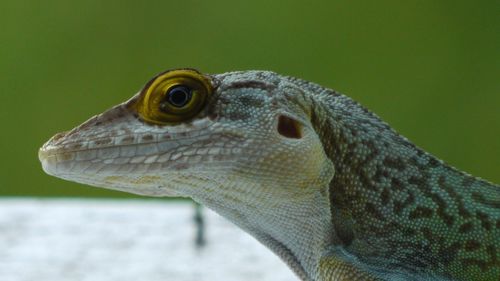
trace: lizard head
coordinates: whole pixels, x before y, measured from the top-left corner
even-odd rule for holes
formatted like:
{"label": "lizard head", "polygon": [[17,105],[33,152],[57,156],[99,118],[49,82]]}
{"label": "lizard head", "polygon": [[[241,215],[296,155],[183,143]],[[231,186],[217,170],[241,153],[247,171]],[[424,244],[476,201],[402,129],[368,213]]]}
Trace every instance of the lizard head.
{"label": "lizard head", "polygon": [[203,201],[239,200],[251,194],[276,194],[280,196],[297,196],[305,192],[323,176],[330,177],[329,162],[324,153],[322,145],[309,120],[309,113],[301,101],[300,89],[283,77],[271,72],[257,71],[235,72],[218,75],[205,75],[191,69],[178,69],[161,73],[148,82],[143,89],[129,100],[93,117],[79,126],[67,132],[56,134],[39,150],[39,157],[45,172],[51,175],[76,182],[150,196],[186,196]]}
{"label": "lizard head", "polygon": [[[234,72],[217,75],[205,75],[189,68],[164,72],[156,76],[129,100],[93,117],[70,131],[57,134],[40,148],[39,157],[45,172],[56,177],[85,184],[149,196],[174,196],[189,197],[213,209],[253,235],[283,258],[298,275],[305,279],[307,275],[305,268],[315,268],[317,254],[324,245],[324,239],[329,239],[328,184],[333,176],[333,165],[326,155],[322,143],[311,122],[310,97],[293,80],[271,72],[259,71]],[[312,236],[301,231],[303,225],[318,235]],[[314,254],[314,258],[300,259]],[[311,252],[306,255],[299,252]]]}

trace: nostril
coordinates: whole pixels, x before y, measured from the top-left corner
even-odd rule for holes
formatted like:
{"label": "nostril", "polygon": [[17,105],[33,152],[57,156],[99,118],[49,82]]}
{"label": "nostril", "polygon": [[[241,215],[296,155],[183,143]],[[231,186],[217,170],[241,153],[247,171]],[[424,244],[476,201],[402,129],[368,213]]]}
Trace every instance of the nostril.
{"label": "nostril", "polygon": [[302,125],[296,120],[286,116],[282,115],[281,114],[278,118],[278,124],[277,129],[279,133],[280,134],[285,137],[290,138],[298,139],[302,138]]}
{"label": "nostril", "polygon": [[58,133],[55,135],[54,135],[52,139],[54,140],[52,141],[56,141],[60,139],[65,136],[68,132],[66,131],[67,132],[62,132]]}

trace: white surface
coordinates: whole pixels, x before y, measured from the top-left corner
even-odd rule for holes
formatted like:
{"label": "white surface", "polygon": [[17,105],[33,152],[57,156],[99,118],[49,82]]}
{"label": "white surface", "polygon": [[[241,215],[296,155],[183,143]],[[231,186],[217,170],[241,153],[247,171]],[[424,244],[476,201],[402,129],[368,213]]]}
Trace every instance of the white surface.
{"label": "white surface", "polygon": [[54,199],[50,200],[10,199],[0,199],[0,280],[5,281],[59,280],[134,281],[239,281],[294,281],[298,280],[288,268],[277,257],[251,237],[211,211],[204,209],[207,228],[207,246],[199,251],[194,246],[195,227],[193,221],[194,207],[189,203],[173,203],[161,200],[74,200]]}

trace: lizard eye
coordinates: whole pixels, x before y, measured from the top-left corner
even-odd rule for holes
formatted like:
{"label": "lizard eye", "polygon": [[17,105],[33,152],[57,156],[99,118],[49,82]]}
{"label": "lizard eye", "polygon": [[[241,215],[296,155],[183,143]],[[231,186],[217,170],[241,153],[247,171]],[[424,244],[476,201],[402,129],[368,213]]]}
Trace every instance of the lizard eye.
{"label": "lizard eye", "polygon": [[175,70],[166,72],[152,79],[145,87],[142,92],[136,105],[138,113],[143,120],[150,123],[162,125],[176,123],[190,119],[197,115],[203,107],[212,91],[210,83],[206,77],[199,73],[193,70],[187,70]]}
{"label": "lizard eye", "polygon": [[[177,85],[179,86],[175,86],[168,90],[166,94],[167,99],[168,103],[175,107],[180,108],[184,107],[188,104],[192,97],[192,89],[188,87],[181,85]],[[165,106],[165,102],[160,105]]]}

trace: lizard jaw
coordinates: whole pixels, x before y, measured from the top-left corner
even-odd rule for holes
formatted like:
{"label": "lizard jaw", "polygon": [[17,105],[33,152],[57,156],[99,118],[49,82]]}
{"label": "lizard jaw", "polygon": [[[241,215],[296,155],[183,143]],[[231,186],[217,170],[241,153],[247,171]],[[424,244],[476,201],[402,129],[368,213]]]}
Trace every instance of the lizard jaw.
{"label": "lizard jaw", "polygon": [[58,133],[48,141],[39,149],[38,156],[44,170],[47,174],[64,179],[94,186],[108,188],[146,196],[188,196],[190,187],[181,183],[194,176],[206,174],[218,165],[226,165],[242,149],[218,147],[222,139],[235,144],[243,138],[242,134],[234,130],[218,127],[208,118],[199,118],[189,123],[176,126],[160,126],[143,124],[124,103],[92,118],[70,131]]}

